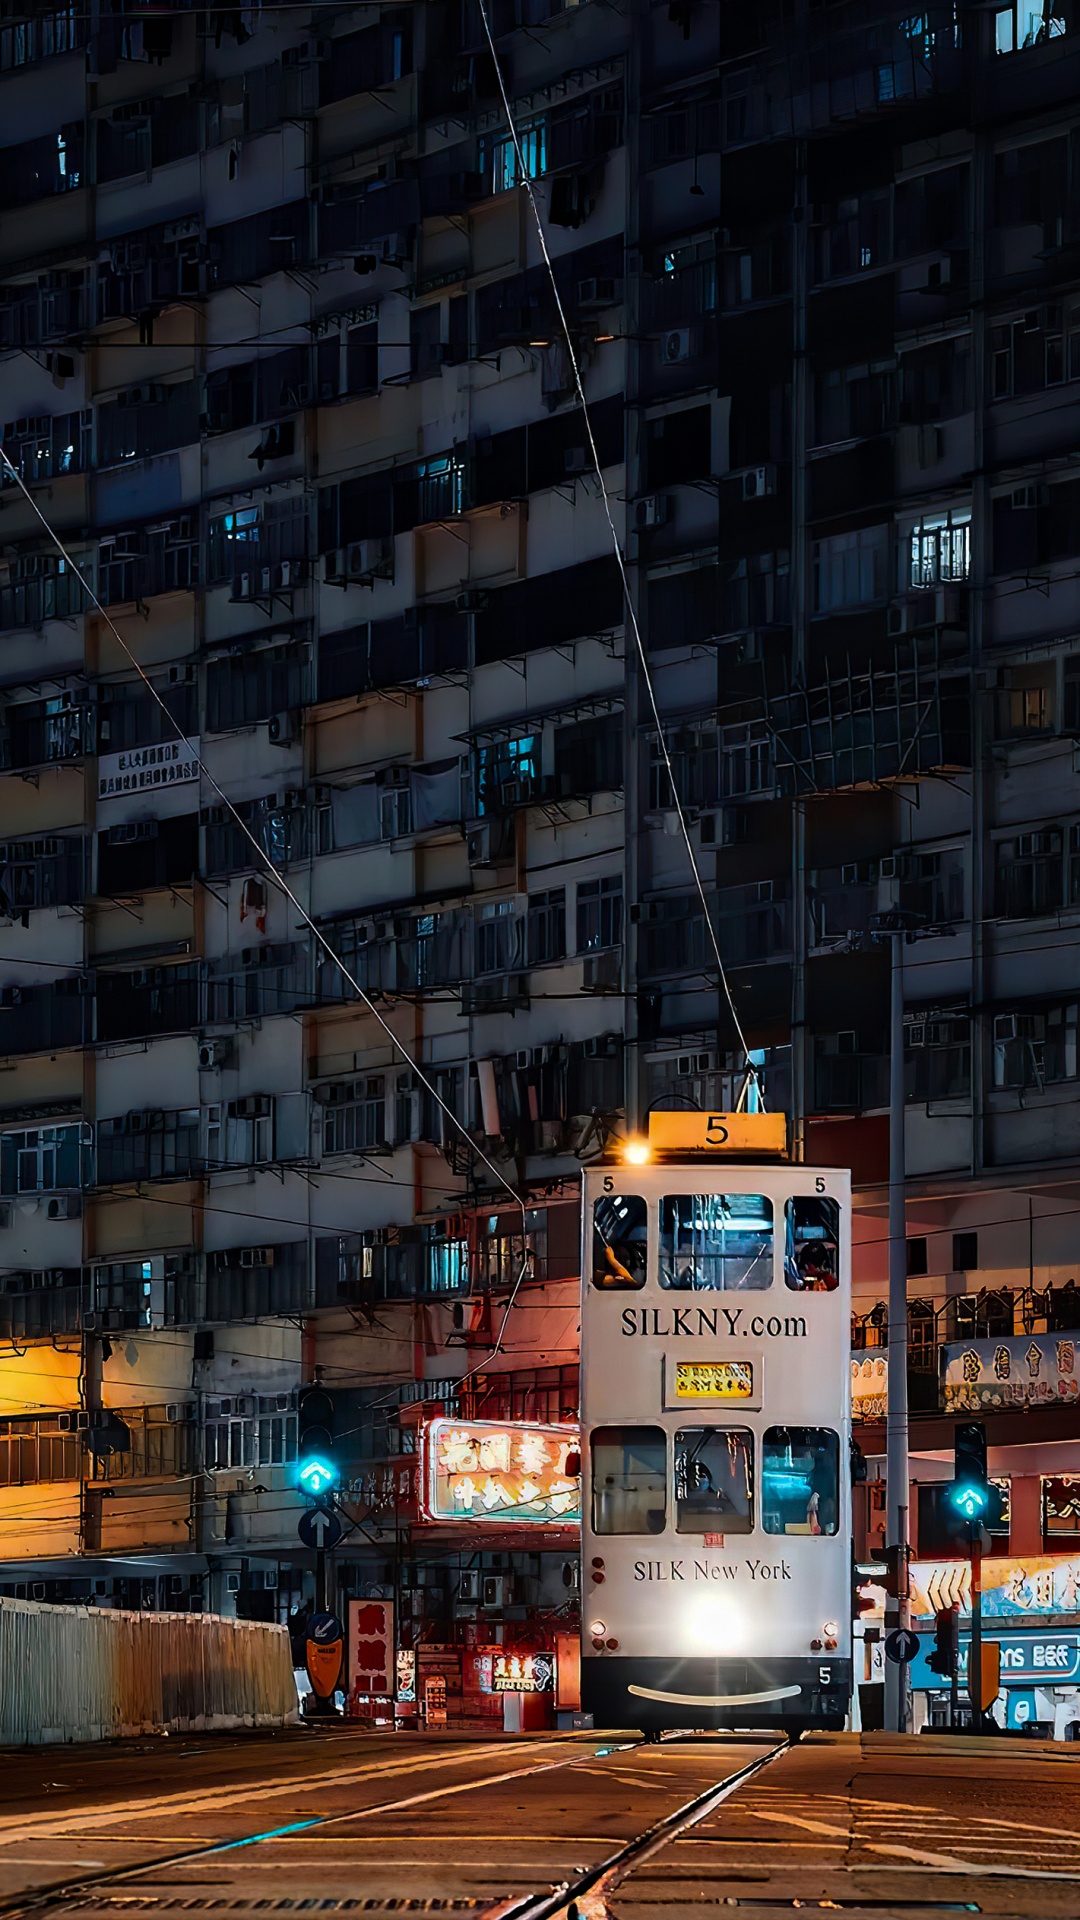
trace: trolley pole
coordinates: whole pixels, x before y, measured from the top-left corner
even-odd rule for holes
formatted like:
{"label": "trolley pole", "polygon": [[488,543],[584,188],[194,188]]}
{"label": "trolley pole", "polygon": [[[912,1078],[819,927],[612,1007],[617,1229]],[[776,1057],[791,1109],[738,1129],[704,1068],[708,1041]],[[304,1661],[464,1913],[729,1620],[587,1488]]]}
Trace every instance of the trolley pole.
{"label": "trolley pole", "polygon": [[[903,961],[905,930],[898,914],[881,915],[891,940],[890,1011],[889,1246],[888,1345],[886,1457],[887,1505],[887,1544],[898,1548],[898,1595],[886,1604],[886,1629],[908,1627],[907,1570],[909,1476],[907,1277],[905,1198],[904,1004]],[[910,1731],[908,1665],[886,1662],[885,1729]]]}

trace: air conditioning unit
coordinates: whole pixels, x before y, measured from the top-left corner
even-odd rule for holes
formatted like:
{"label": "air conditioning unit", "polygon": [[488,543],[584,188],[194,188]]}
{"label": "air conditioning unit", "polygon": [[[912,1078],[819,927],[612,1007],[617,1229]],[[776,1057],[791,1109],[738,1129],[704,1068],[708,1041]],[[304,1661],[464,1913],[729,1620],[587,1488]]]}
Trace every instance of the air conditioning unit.
{"label": "air conditioning unit", "polygon": [[273,1265],[275,1249],[271,1246],[258,1246],[239,1249],[238,1264],[241,1269],[245,1269],[269,1267]]}
{"label": "air conditioning unit", "polygon": [[255,576],[248,570],[233,577],[231,586],[230,599],[234,602],[247,602],[252,600],[256,597],[257,589],[257,582]]}
{"label": "air conditioning unit", "polygon": [[952,285],[953,263],[951,256],[946,254],[928,263],[926,285],[928,289],[942,289]]}
{"label": "air conditioning unit", "polygon": [[457,1600],[464,1602],[479,1602],[481,1595],[481,1582],[483,1577],[478,1569],[472,1569],[461,1572],[458,1577],[456,1593]]}
{"label": "air conditioning unit", "polygon": [[407,789],[410,784],[410,768],[398,765],[385,768],[377,772],[375,776],[377,784],[385,789]]}
{"label": "air conditioning unit", "polygon": [[578,294],[577,305],[580,312],[607,308],[623,299],[623,279],[611,276],[583,278],[578,284]]}
{"label": "air conditioning unit", "polygon": [[584,956],[582,990],[589,993],[615,993],[621,990],[622,960],[621,949],[615,948]]}
{"label": "air conditioning unit", "polygon": [[694,330],[688,327],[669,330],[661,337],[660,354],[662,364],[670,366],[686,362],[694,356],[696,344]]}
{"label": "air conditioning unit", "polygon": [[392,539],[376,537],[354,541],[328,555],[325,564],[325,579],[331,583],[371,583],[375,578],[394,579],[394,545]]}
{"label": "air conditioning unit", "polygon": [[195,685],[198,670],[192,662],[187,664],[174,665],[169,668],[168,675],[168,682],[170,686],[187,685]]}
{"label": "air conditioning unit", "polygon": [[220,1068],[226,1064],[232,1047],[227,1039],[220,1038],[201,1042],[198,1048],[198,1065],[200,1071],[208,1071]]}
{"label": "air conditioning unit", "polygon": [[482,1575],[481,1580],[480,1604],[484,1610],[499,1610],[511,1603],[512,1589],[512,1577],[507,1575]]}
{"label": "air conditioning unit", "polygon": [[486,588],[465,588],[456,596],[454,604],[456,612],[464,614],[477,613],[483,610],[489,604],[490,594]]}
{"label": "air conditioning unit", "polygon": [[78,1219],[81,1214],[81,1197],[77,1195],[54,1195],[48,1199],[46,1207],[46,1216],[49,1220],[62,1221]]}
{"label": "air conditioning unit", "polygon": [[268,743],[280,746],[290,746],[298,738],[301,726],[301,718],[297,709],[292,709],[272,715],[267,724]]}
{"label": "air conditioning unit", "polygon": [[289,591],[301,585],[306,575],[306,564],[303,560],[291,559],[280,562],[271,572],[271,585],[275,591]]}
{"label": "air conditioning unit", "polygon": [[669,495],[654,495],[638,500],[634,506],[634,528],[639,532],[650,528],[661,527],[667,524],[670,513],[671,500]]}
{"label": "air conditioning unit", "polygon": [[178,1424],[188,1422],[194,1417],[194,1407],[189,1403],[167,1403],[165,1410],[167,1423]]}
{"label": "air conditioning unit", "polygon": [[467,860],[470,867],[487,867],[497,865],[508,857],[507,849],[511,838],[509,823],[503,818],[497,816],[478,823],[467,832],[466,839]]}
{"label": "air conditioning unit", "polygon": [[955,585],[937,587],[935,594],[935,624],[945,626],[966,626],[966,611],[962,589]]}
{"label": "air conditioning unit", "polygon": [[228,1103],[230,1116],[239,1119],[252,1119],[268,1117],[271,1109],[270,1095],[249,1095]]}
{"label": "air conditioning unit", "polygon": [[774,494],[776,490],[776,469],[773,465],[765,464],[744,470],[741,474],[741,496],[744,502],[756,500]]}
{"label": "air conditioning unit", "polygon": [[[57,1417],[58,1430],[62,1433],[75,1433],[84,1431],[90,1426],[92,1417],[89,1411],[83,1410],[71,1410],[64,1412],[60,1412]],[[84,1315],[84,1327],[87,1322]]]}
{"label": "air conditioning unit", "polygon": [[1018,1017],[1014,1014],[1000,1014],[994,1016],[993,1025],[993,1038],[995,1042],[1004,1042],[1014,1040],[1018,1037]]}
{"label": "air conditioning unit", "polygon": [[241,1585],[241,1575],[237,1572],[227,1572],[225,1578],[225,1588],[227,1594],[234,1595],[239,1594]]}
{"label": "air conditioning unit", "polygon": [[888,607],[886,613],[886,620],[887,632],[890,637],[901,637],[910,630],[912,609],[907,603],[895,603]]}

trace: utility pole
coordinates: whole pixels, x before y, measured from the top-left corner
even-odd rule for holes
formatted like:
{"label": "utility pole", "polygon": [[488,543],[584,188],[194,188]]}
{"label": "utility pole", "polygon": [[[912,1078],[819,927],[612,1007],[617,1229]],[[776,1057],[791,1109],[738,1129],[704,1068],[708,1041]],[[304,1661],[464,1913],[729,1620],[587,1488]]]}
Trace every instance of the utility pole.
{"label": "utility pole", "polygon": [[967,1688],[971,1710],[971,1729],[974,1733],[981,1729],[984,1717],[982,1703],[982,1523],[979,1517],[970,1521],[971,1606],[967,1677]]}
{"label": "utility pole", "polygon": [[[887,1544],[897,1549],[898,1576],[896,1597],[886,1607],[886,1630],[908,1628],[907,1570],[909,1475],[907,1276],[905,1193],[905,1080],[903,958],[905,928],[898,912],[879,915],[883,930],[890,935],[889,1205],[888,1210],[889,1256],[887,1412],[886,1434]],[[885,1729],[907,1732],[910,1725],[907,1663],[888,1665],[886,1674]]]}

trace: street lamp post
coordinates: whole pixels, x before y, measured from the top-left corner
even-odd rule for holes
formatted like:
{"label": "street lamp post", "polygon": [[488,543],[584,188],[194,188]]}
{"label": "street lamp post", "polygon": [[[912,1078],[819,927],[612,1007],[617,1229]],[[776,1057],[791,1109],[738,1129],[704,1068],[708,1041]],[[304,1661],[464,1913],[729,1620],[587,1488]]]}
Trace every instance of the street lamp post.
{"label": "street lamp post", "polygon": [[[889,1153],[888,1242],[889,1254],[887,1401],[886,1444],[887,1543],[897,1549],[897,1592],[886,1604],[886,1630],[908,1628],[907,1570],[909,1475],[907,1268],[905,1200],[905,1078],[903,956],[906,928],[896,913],[878,916],[891,946],[890,995]],[[886,1662],[885,1728],[907,1733],[910,1723],[907,1663]]]}

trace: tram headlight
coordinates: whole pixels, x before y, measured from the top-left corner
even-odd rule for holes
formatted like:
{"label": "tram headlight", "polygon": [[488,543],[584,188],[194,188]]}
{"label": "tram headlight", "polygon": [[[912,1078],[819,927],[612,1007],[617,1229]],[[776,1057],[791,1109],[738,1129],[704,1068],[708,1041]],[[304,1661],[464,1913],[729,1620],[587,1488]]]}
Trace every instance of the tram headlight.
{"label": "tram headlight", "polygon": [[606,1623],[600,1620],[590,1622],[589,1629],[590,1635],[595,1639],[603,1640],[607,1633]]}
{"label": "tram headlight", "polygon": [[623,1148],[623,1159],[628,1165],[639,1166],[647,1164],[651,1158],[651,1149],[647,1141],[640,1138],[631,1138],[626,1141]]}
{"label": "tram headlight", "polygon": [[700,1597],[689,1611],[689,1627],[692,1637],[701,1645],[716,1653],[732,1653],[742,1650],[745,1634],[745,1617],[742,1609],[731,1597],[717,1593],[710,1593]]}

